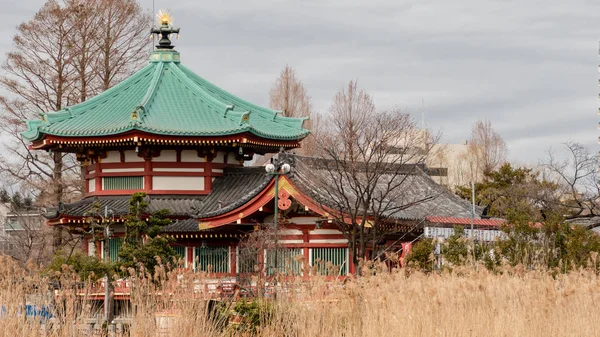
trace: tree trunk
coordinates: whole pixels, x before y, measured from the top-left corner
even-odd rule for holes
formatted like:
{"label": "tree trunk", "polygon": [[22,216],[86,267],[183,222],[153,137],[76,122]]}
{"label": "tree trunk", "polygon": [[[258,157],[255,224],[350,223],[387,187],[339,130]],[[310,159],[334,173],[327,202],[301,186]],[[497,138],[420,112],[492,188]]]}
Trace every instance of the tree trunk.
{"label": "tree trunk", "polygon": [[352,261],[355,267],[355,274],[356,276],[360,276],[360,270],[358,254],[356,226],[353,225],[353,227],[351,235],[351,245]]}
{"label": "tree trunk", "polygon": [[365,255],[366,242],[364,230],[364,224],[365,226],[364,222],[360,227],[359,236],[359,257],[360,259],[364,259]]}
{"label": "tree trunk", "polygon": [[[63,171],[63,167],[62,154],[59,152],[54,152],[52,157],[53,157],[54,166],[53,169],[54,201],[55,204],[58,208],[61,202],[62,202],[64,189],[62,181]],[[63,242],[62,238],[63,230],[61,226],[55,226],[53,229],[53,251],[55,252],[62,248]]]}

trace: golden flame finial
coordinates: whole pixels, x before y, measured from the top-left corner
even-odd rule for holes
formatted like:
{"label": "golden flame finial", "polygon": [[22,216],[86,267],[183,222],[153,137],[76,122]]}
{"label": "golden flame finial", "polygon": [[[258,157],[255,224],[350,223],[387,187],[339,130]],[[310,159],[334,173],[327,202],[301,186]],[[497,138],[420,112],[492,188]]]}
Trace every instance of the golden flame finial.
{"label": "golden flame finial", "polygon": [[162,9],[160,10],[159,10],[156,16],[157,16],[159,26],[160,25],[173,25],[173,18],[171,13],[170,10],[166,9]]}

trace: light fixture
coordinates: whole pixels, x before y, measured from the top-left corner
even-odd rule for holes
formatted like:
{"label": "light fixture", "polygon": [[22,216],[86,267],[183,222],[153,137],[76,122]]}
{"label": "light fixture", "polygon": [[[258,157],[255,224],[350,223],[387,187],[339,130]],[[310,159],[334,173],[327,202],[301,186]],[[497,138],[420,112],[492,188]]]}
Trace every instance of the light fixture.
{"label": "light fixture", "polygon": [[272,163],[270,163],[265,166],[265,168],[266,172],[271,174],[275,172],[275,165]]}
{"label": "light fixture", "polygon": [[322,227],[323,220],[319,219],[320,220],[316,220],[315,223],[315,229],[321,229]]}
{"label": "light fixture", "polygon": [[291,171],[291,167],[288,163],[284,163],[281,167],[283,173],[286,174],[290,172]]}

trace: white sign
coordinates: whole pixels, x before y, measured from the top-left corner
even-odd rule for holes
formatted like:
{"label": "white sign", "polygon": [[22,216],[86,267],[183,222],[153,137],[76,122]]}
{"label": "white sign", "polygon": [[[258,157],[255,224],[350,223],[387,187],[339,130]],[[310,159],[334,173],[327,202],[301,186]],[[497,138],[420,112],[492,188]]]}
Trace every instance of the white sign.
{"label": "white sign", "polygon": [[[495,241],[501,239],[505,239],[506,235],[503,231],[499,230],[487,229],[474,229],[473,231],[474,239],[481,241]],[[441,238],[446,239],[454,234],[454,228],[436,227],[424,227],[424,236],[427,238]],[[471,232],[470,228],[465,228],[464,231],[466,237],[471,238]]]}

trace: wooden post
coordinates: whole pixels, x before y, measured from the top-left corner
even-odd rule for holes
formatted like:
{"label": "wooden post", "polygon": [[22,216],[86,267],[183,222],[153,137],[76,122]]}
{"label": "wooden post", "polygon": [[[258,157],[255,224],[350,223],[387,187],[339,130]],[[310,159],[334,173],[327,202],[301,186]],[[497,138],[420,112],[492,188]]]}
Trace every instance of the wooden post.
{"label": "wooden post", "polygon": [[192,247],[188,246],[187,248],[186,246],[187,254],[187,260],[188,268],[192,270],[194,270],[194,259],[193,255],[194,247]]}
{"label": "wooden post", "polygon": [[230,257],[231,261],[230,270],[230,275],[233,277],[235,277],[237,273],[236,274],[237,266],[237,247],[234,243],[230,244]]}
{"label": "wooden post", "polygon": [[144,190],[147,194],[148,193],[153,189],[152,184],[152,177],[153,179],[152,172],[152,163],[151,158],[145,158],[144,165]]}

